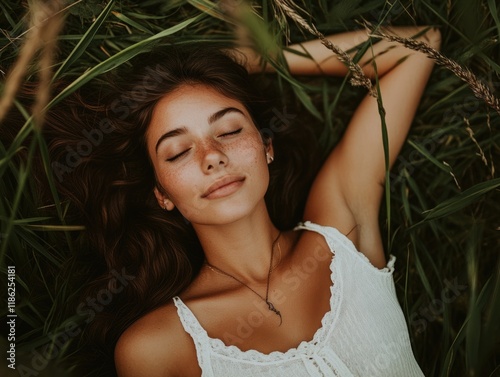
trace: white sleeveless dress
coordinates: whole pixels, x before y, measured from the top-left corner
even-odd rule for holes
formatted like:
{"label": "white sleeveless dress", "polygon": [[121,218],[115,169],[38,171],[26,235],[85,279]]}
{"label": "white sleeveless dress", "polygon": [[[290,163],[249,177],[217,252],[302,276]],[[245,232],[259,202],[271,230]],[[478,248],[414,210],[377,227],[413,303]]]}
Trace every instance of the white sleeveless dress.
{"label": "white sleeveless dress", "polygon": [[312,340],[302,342],[296,347],[284,352],[277,351],[266,354],[253,350],[243,351],[232,345],[227,346],[219,339],[211,338],[188,307],[176,296],[173,300],[184,329],[194,340],[199,364],[202,370],[202,377],[261,377],[302,377],[339,376],[343,377],[360,376],[408,377],[424,376],[414,357],[411,347],[406,323],[395,293],[393,274],[395,258],[391,256],[387,266],[382,269],[375,268],[362,253],[358,252],[352,242],[335,228],[323,226],[309,222],[298,224],[295,229],[304,229],[317,232],[323,235],[332,252],[332,260],[330,265],[332,285],[331,289],[330,310],[324,315],[321,326],[316,332]]}

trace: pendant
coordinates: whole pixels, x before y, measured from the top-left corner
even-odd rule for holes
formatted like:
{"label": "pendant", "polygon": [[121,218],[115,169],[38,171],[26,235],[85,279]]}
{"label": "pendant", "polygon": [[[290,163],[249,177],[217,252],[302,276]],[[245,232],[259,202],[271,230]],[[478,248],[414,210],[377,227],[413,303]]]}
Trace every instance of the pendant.
{"label": "pendant", "polygon": [[278,311],[270,301],[266,301],[267,304],[270,311],[274,312],[275,314],[279,316],[280,320],[280,322],[279,326],[281,326],[282,322],[282,317],[280,311]]}

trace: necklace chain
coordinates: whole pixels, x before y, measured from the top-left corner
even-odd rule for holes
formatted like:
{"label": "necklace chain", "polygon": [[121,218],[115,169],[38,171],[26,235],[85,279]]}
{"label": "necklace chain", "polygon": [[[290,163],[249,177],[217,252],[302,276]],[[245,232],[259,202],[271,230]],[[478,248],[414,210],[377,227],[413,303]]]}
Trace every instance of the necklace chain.
{"label": "necklace chain", "polygon": [[260,294],[248,285],[236,277],[224,271],[219,268],[214,266],[207,262],[205,262],[206,266],[213,271],[224,275],[233,279],[249,289],[264,301],[268,305],[268,309],[276,314],[280,319],[280,327],[282,323],[282,317],[280,311],[276,309],[272,302],[269,299],[269,293],[271,272],[273,271],[272,265],[273,263],[274,251],[276,242],[281,256],[281,250],[279,242],[279,239],[281,235],[280,231],[278,235],[272,244],[270,261],[267,279],[266,290],[266,294],[265,298]]}

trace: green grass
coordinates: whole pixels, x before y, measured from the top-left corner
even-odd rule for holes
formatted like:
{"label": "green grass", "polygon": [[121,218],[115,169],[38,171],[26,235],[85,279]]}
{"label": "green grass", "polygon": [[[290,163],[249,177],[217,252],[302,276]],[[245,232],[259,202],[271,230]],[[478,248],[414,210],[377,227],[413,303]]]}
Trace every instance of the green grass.
{"label": "green grass", "polygon": [[[398,257],[395,276],[398,295],[407,319],[417,360],[427,376],[500,376],[499,334],[500,304],[500,217],[499,172],[500,166],[500,115],[473,96],[471,89],[446,69],[436,67],[424,95],[408,140],[391,173],[381,219],[387,250]],[[25,119],[11,143],[0,142],[0,265],[2,287],[7,284],[6,265],[16,265],[17,313],[17,364],[33,368],[34,349],[50,342],[54,334],[67,334],[67,324],[82,322],[75,309],[65,307],[79,294],[64,278],[79,267],[65,264],[74,250],[74,238],[82,228],[67,219],[69,203],[60,201],[52,183],[52,209],[40,208],[36,183],[32,178],[32,156],[41,155],[41,166],[53,181],[47,148],[27,108],[18,102],[14,105]],[[227,16],[217,11],[208,0],[174,1],[152,0],[139,2],[119,1],[104,3],[97,0],[73,3],[66,12],[65,27],[59,38],[58,52],[53,69],[57,78],[65,78],[71,85],[51,98],[50,107],[99,75],[127,62],[132,57],[158,43],[187,43],[199,40],[226,43],[233,40],[233,26]],[[426,24],[440,26],[443,36],[442,53],[471,70],[500,97],[500,9],[495,0],[457,1],[428,0],[387,2],[380,0],[363,1],[341,0],[303,1],[299,4],[312,16],[306,18],[325,34],[360,28],[358,21],[367,20],[373,24],[394,25]],[[319,129],[320,144],[327,150],[338,140],[353,110],[353,105],[367,90],[350,86],[344,79],[290,78],[284,67],[278,66],[279,74],[273,77],[281,91],[295,96],[294,107],[310,113],[311,126]],[[276,16],[272,1],[255,2],[255,10],[263,18],[249,17],[245,23],[264,48],[283,42],[286,32],[294,42],[311,38],[291,21]],[[2,2],[0,20],[2,30],[0,56],[1,71],[8,72],[19,53],[22,44],[17,38],[26,31],[25,9],[16,2]],[[46,365],[39,365],[38,376],[71,375],[71,368],[60,366],[75,349],[79,336],[70,337],[62,348],[55,343],[58,355]],[[37,65],[28,68],[27,80],[36,79]],[[2,316],[6,315],[6,298],[3,294]],[[8,343],[3,335],[0,342]],[[269,32],[263,32],[262,23]]]}

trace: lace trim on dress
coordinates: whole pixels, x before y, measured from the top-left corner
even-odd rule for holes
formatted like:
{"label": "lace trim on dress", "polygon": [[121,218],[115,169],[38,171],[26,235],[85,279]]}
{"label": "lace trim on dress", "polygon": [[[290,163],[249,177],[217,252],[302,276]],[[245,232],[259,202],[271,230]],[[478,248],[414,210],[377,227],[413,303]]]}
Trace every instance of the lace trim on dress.
{"label": "lace trim on dress", "polygon": [[266,354],[256,350],[250,350],[244,351],[234,345],[226,345],[221,339],[210,337],[206,331],[201,325],[194,314],[183,302],[178,296],[174,297],[174,302],[178,309],[185,330],[193,337],[198,353],[204,352],[202,347],[209,345],[214,353],[227,357],[242,360],[257,362],[272,362],[285,361],[294,358],[312,354],[328,340],[329,336],[337,321],[340,310],[342,298],[342,271],[337,267],[340,262],[339,257],[335,252],[334,246],[338,238],[331,234],[325,229],[308,222],[309,223],[300,224],[293,230],[300,229],[305,229],[315,231],[323,235],[332,252],[332,257],[330,265],[331,277],[332,284],[330,288],[331,295],[330,302],[330,307],[321,320],[321,327],[317,329],[311,340],[307,341],[303,341],[296,347],[291,348],[284,352],[276,351]]}
{"label": "lace trim on dress", "polygon": [[[192,338],[195,345],[198,364],[202,367],[211,369],[210,357],[209,350],[206,346],[207,341],[200,335],[204,334],[196,328],[196,324],[197,320],[192,318],[194,316],[191,311],[187,307],[177,295],[173,299],[174,304],[177,308],[179,317],[181,322],[184,329]],[[201,326],[198,322],[198,325],[201,329]]]}
{"label": "lace trim on dress", "polygon": [[356,257],[361,258],[367,266],[373,272],[385,274],[392,274],[394,271],[394,266],[396,259],[394,255],[389,255],[389,259],[385,267],[380,269],[374,266],[366,256],[366,255],[359,251],[350,239],[336,228],[328,226],[324,226],[310,222],[311,221],[306,221],[303,223],[299,223],[294,229],[305,229],[314,230],[321,234],[325,235],[325,233],[330,237],[339,243],[347,249],[356,255]]}

